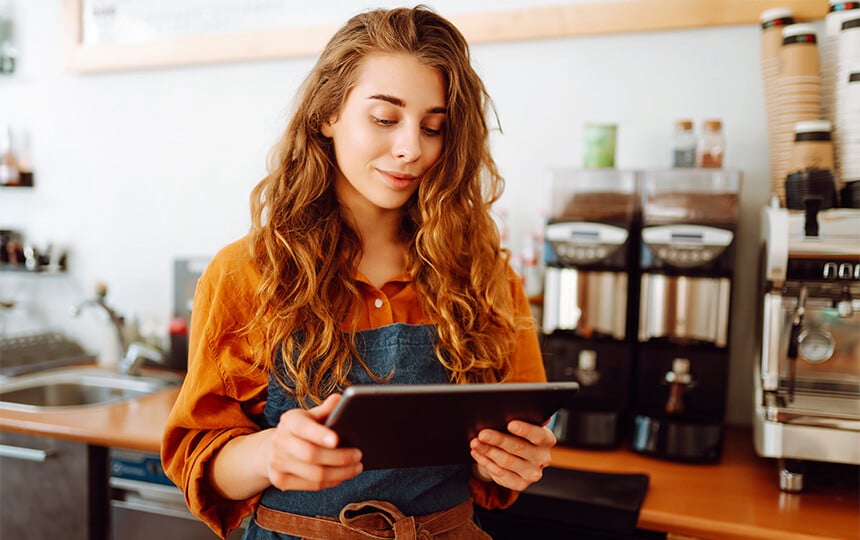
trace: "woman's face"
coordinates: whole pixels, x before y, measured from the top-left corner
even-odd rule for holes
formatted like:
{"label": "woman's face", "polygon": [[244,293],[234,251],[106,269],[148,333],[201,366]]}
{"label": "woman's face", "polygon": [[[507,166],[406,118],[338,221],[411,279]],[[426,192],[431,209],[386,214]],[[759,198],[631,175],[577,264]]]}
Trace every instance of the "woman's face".
{"label": "woman's face", "polygon": [[376,54],[365,57],[359,70],[358,79],[338,113],[323,124],[322,134],[332,139],[337,165],[335,188],[340,202],[355,212],[377,212],[381,210],[399,210],[415,192],[422,177],[439,158],[443,145],[442,131],[446,116],[445,87],[443,77],[439,71],[420,63],[414,56],[406,54]]}

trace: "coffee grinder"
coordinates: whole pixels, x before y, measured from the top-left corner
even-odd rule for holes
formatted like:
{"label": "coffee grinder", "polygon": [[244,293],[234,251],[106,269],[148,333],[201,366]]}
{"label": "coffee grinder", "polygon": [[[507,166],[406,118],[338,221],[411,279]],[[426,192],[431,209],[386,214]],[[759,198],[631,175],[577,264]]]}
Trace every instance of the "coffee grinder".
{"label": "coffee grinder", "polygon": [[641,228],[640,293],[637,354],[634,396],[632,450],[670,460],[707,462],[719,459],[722,447],[729,358],[729,319],[739,205],[740,171],[725,169],[668,169],[642,172],[640,184],[642,224]]}
{"label": "coffee grinder", "polygon": [[626,423],[634,356],[635,305],[631,307],[630,287],[638,282],[632,272],[636,269],[638,199],[635,172],[610,169],[559,169],[550,172],[551,195],[550,214],[545,230],[545,259],[544,300],[542,322],[544,359],[549,380],[576,380],[581,386],[571,409],[562,409],[556,416],[552,427],[561,445],[580,447],[605,448],[617,446],[623,437]]}

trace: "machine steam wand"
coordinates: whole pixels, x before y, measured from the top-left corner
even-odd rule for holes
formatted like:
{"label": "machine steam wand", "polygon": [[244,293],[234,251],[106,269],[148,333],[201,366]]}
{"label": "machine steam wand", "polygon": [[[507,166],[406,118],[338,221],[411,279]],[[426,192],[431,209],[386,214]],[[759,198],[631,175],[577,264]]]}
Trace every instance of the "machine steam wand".
{"label": "machine steam wand", "polygon": [[793,315],[792,324],[789,339],[787,355],[789,362],[788,393],[788,401],[792,402],[794,397],[795,387],[796,371],[800,332],[805,311],[805,305],[808,293],[807,285],[802,285],[799,289],[797,306]]}

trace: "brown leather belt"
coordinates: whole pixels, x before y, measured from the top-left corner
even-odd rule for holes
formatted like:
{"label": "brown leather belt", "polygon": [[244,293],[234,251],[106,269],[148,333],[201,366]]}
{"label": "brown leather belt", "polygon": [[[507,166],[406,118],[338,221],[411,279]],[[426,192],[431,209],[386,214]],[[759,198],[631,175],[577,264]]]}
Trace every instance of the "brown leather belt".
{"label": "brown leather belt", "polygon": [[450,509],[421,516],[406,516],[392,504],[384,501],[372,500],[349,504],[342,509],[338,518],[323,516],[311,517],[274,510],[261,505],[256,509],[255,521],[260,527],[275,532],[297,536],[307,540],[391,540],[429,540],[440,538],[451,540],[486,539],[491,538],[472,522],[473,504],[471,499]]}

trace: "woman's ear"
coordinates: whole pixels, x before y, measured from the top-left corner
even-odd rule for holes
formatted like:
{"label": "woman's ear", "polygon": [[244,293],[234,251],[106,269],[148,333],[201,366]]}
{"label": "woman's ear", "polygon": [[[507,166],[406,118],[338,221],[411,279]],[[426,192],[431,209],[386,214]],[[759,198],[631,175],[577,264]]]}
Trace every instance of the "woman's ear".
{"label": "woman's ear", "polygon": [[323,122],[321,126],[321,131],[322,135],[330,139],[333,137],[332,118]]}

